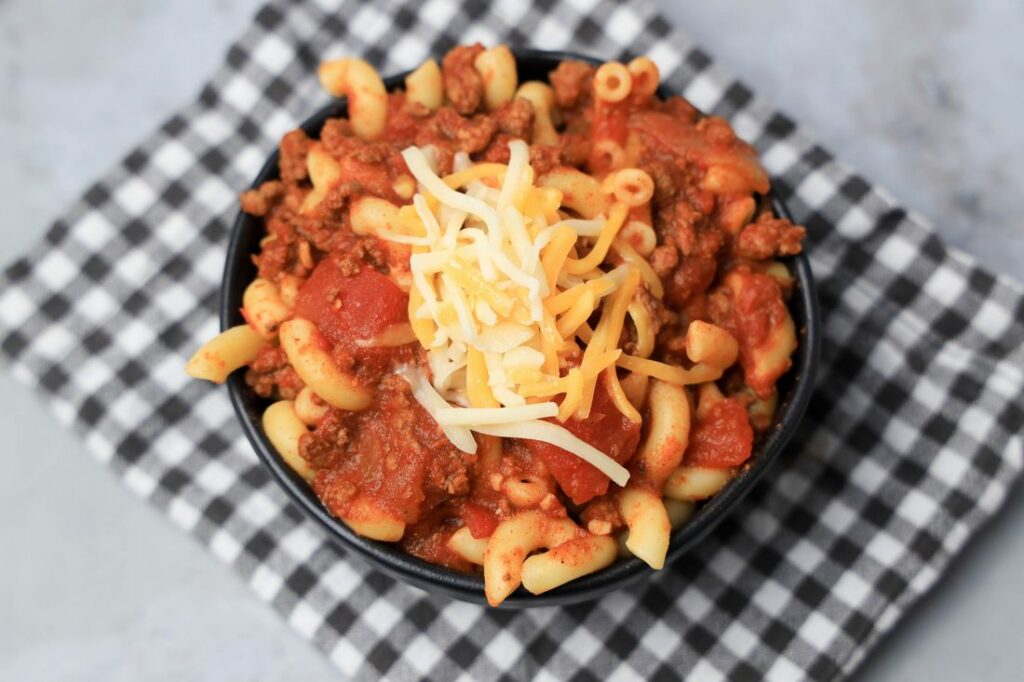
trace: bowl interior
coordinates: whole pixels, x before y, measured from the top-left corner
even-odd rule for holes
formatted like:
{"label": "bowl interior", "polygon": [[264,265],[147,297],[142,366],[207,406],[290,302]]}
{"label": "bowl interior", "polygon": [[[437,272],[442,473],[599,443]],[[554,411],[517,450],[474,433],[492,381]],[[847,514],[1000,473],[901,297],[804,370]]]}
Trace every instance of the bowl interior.
{"label": "bowl interior", "polygon": [[[793,368],[778,382],[779,404],[772,426],[748,466],[712,499],[701,505],[687,524],[673,532],[667,561],[673,561],[695,545],[739,503],[779,455],[803,415],[812,392],[819,345],[818,308],[811,271],[805,255],[783,259],[797,281],[789,306],[801,339],[793,360]],[[458,573],[417,559],[388,544],[361,538],[327,511],[309,486],[282,461],[262,431],[261,415],[268,402],[255,395],[244,382],[244,371],[237,371],[228,380],[228,391],[245,433],[264,464],[297,505],[343,547],[360,555],[385,573],[431,592],[481,604],[485,603],[482,577]],[[228,249],[221,295],[221,328],[225,329],[243,322],[240,312],[243,290],[257,273],[250,257],[257,252],[263,230],[262,219],[239,212],[234,224]],[[537,597],[520,589],[503,602],[502,608],[560,605],[596,598],[650,573],[651,569],[638,559],[630,558]],[[520,80],[547,80],[547,74],[566,58],[598,63],[596,59],[577,54],[531,50],[515,50]],[[321,109],[300,126],[310,137],[317,137],[326,119],[346,115],[345,101],[334,101]],[[278,151],[273,152],[255,180],[252,187],[278,177]],[[402,85],[405,73],[384,79],[389,90]],[[777,213],[788,217],[788,211],[777,197],[772,198]]]}

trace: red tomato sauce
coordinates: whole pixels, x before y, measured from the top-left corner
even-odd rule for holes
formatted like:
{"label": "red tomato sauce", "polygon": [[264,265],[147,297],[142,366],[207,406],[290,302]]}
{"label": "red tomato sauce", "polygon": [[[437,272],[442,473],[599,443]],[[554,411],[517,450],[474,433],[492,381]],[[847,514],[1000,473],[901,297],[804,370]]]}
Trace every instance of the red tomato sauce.
{"label": "red tomato sauce", "polygon": [[736,399],[728,398],[714,404],[705,419],[698,421],[691,433],[684,460],[686,465],[715,468],[727,468],[741,465],[751,457],[753,442],[753,431],[750,425],[746,409]]}
{"label": "red tomato sauce", "polygon": [[[640,425],[629,420],[616,408],[609,394],[602,376],[595,391],[590,416],[586,419],[571,418],[562,424],[567,429],[582,440],[599,449],[620,464],[627,462],[636,450],[640,435]],[[607,476],[588,463],[561,448],[538,441],[526,441],[527,447],[543,461],[561,488],[575,504],[582,504],[607,492],[610,481]]]}
{"label": "red tomato sauce", "polygon": [[303,454],[317,470],[314,489],[331,511],[343,517],[355,498],[365,497],[393,517],[411,524],[450,497],[468,494],[471,469],[477,457],[463,453],[453,446],[429,414],[412,398],[403,379],[390,375],[380,382],[376,404],[361,412],[332,411],[303,442]]}

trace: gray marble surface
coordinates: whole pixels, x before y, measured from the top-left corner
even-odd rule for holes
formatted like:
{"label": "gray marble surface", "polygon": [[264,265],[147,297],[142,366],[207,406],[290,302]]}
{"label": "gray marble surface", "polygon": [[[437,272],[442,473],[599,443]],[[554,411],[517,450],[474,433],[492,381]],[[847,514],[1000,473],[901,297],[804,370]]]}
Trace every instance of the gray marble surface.
{"label": "gray marble surface", "polygon": [[[697,37],[721,61],[807,126],[823,143],[933,222],[947,240],[976,255],[991,268],[1020,275],[1024,254],[1024,126],[1024,53],[1017,42],[1024,31],[1024,5],[1019,0],[902,2],[871,1],[660,2],[670,19]],[[0,680],[334,680],[334,670],[223,567],[96,464],[74,434],[58,428],[41,400],[0,371],[0,429],[9,434],[0,452],[0,532]],[[259,3],[255,0],[136,0],[130,3],[104,0],[0,0],[0,229],[7,259],[37,239],[60,210],[165,116],[192,96]],[[856,676],[862,680],[1019,680],[1024,666],[1024,633],[1016,615],[1024,611],[1019,575],[1024,566],[1024,502],[1015,494],[1002,515],[975,540],[935,591],[888,637]]]}

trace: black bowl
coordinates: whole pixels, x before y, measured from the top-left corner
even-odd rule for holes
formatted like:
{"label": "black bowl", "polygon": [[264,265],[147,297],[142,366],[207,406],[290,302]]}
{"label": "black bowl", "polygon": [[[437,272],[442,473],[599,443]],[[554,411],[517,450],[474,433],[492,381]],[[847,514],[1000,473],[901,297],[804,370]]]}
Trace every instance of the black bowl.
{"label": "black bowl", "polygon": [[[778,383],[780,400],[773,425],[748,466],[714,497],[699,507],[689,522],[673,533],[667,559],[673,561],[692,548],[735,508],[777,458],[802,418],[812,392],[820,342],[818,306],[810,266],[804,254],[784,260],[797,281],[790,308],[801,339],[790,371]],[[259,457],[294,502],[312,519],[323,527],[331,539],[367,560],[372,566],[393,577],[426,590],[470,602],[485,603],[482,577],[458,573],[417,559],[389,544],[362,538],[328,512],[307,483],[280,458],[262,430],[261,415],[268,402],[255,395],[244,382],[243,371],[236,372],[228,379],[228,391],[245,433]],[[250,256],[256,252],[264,229],[261,220],[240,212],[234,224],[228,250],[221,296],[221,326],[223,330],[243,322],[240,312],[244,288],[256,275]],[[519,589],[502,603],[503,608],[561,605],[590,600],[652,574],[652,569],[636,558],[630,558],[537,597]],[[596,59],[572,53],[532,50],[515,50],[520,80],[547,80],[547,75],[562,60],[575,59],[598,63]],[[326,119],[346,115],[345,101],[333,101],[300,126],[310,137],[317,137]],[[253,188],[278,176],[278,151],[272,153],[253,183]],[[388,90],[402,86],[405,73],[384,79]],[[777,197],[773,197],[776,211],[785,217],[789,213]]]}

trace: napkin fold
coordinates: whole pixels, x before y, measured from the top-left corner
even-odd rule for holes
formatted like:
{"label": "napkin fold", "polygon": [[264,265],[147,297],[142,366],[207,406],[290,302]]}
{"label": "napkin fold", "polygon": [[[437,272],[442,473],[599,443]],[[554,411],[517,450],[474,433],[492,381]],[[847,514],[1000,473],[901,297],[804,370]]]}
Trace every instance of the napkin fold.
{"label": "napkin fold", "polygon": [[[940,242],[924,221],[835,159],[645,4],[591,0],[519,2],[271,1],[263,7],[195,101],[170,118],[75,203],[33,249],[10,265],[0,279],[0,346],[15,376],[40,391],[62,423],[74,426],[99,460],[227,563],[302,636],[314,641],[346,675],[357,679],[676,679],[836,679],[848,674],[909,606],[930,588],[976,529],[997,511],[1021,470],[1024,381],[1024,293],[1017,283],[994,276]],[[334,545],[288,501],[259,463],[240,431],[225,391],[187,378],[181,369],[192,350],[217,331],[216,307],[227,239],[238,198],[281,136],[326,101],[314,78],[318,61],[343,54],[361,54],[385,73],[406,69],[459,43],[478,41],[581,51],[608,58],[647,53],[659,64],[670,90],[731,121],[740,136],[756,144],[781,196],[810,233],[807,244],[824,312],[824,347],[816,394],[801,429],[777,467],[700,547],[651,579],[588,604],[508,613],[442,599],[388,579]]]}

